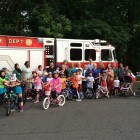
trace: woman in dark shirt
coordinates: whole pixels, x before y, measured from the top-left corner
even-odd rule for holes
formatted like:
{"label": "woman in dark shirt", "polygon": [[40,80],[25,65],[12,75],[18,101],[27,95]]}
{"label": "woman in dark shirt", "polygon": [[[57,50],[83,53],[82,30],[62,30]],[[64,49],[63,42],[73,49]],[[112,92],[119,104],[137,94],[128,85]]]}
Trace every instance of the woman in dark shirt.
{"label": "woman in dark shirt", "polygon": [[20,81],[22,80],[22,72],[20,68],[18,63],[16,63],[14,67],[16,68],[13,70],[13,74],[16,74],[16,78]]}

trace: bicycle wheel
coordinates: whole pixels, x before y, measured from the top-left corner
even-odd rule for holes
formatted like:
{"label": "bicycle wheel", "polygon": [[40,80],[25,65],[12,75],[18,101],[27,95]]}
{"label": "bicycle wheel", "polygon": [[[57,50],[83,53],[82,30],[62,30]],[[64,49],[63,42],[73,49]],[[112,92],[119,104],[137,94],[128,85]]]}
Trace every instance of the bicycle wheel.
{"label": "bicycle wheel", "polygon": [[57,97],[58,103],[59,106],[63,106],[65,103],[65,99],[64,95],[60,95]]}
{"label": "bicycle wheel", "polygon": [[88,99],[92,99],[94,95],[93,90],[89,88],[89,90],[88,88],[85,94],[86,98]]}
{"label": "bicycle wheel", "polygon": [[11,112],[11,103],[9,99],[6,99],[6,115],[9,116]]}
{"label": "bicycle wheel", "polygon": [[43,109],[47,110],[49,108],[50,104],[50,98],[46,97],[43,101]]}

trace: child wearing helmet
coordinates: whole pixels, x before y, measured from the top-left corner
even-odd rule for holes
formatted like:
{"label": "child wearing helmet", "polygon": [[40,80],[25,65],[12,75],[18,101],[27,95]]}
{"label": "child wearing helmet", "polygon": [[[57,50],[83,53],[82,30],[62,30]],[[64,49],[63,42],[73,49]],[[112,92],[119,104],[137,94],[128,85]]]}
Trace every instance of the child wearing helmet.
{"label": "child wearing helmet", "polygon": [[49,83],[53,78],[52,76],[52,72],[49,72],[48,74],[47,81],[44,83],[48,83],[48,84],[44,86],[45,92],[45,96],[49,96],[51,92],[51,87]]}
{"label": "child wearing helmet", "polygon": [[22,89],[20,85],[21,85],[19,80],[16,78],[16,74],[12,74],[9,79],[10,79],[10,86],[15,94],[17,94],[19,98],[19,100],[20,112],[23,112],[23,102]]}
{"label": "child wearing helmet", "polygon": [[50,85],[51,87],[51,96],[54,98],[52,99],[56,99],[58,94],[60,94],[62,90],[62,81],[60,77],[59,78],[59,73],[56,71],[54,71],[53,74],[53,79],[44,86],[46,86]]}
{"label": "child wearing helmet", "polygon": [[77,74],[76,76],[76,70],[72,70],[73,76],[72,76],[66,79],[72,82],[73,84],[73,89],[76,91],[78,98],[76,101],[81,101],[80,94],[78,92],[78,85],[79,79]]}

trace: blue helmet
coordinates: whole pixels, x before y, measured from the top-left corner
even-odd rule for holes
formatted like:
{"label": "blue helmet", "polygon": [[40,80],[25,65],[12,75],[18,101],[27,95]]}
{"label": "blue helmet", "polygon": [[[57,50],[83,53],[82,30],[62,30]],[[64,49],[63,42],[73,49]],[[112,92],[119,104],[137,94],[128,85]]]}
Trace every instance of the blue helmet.
{"label": "blue helmet", "polygon": [[74,69],[75,70],[70,71],[73,73],[76,73],[78,71]]}

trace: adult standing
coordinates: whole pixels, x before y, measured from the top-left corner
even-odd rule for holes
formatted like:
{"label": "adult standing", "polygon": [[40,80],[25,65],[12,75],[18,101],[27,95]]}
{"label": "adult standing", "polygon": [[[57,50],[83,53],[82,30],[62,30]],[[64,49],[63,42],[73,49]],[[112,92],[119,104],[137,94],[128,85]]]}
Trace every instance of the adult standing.
{"label": "adult standing", "polygon": [[128,68],[130,67],[126,65],[124,71],[124,75],[127,76],[131,76],[132,75],[132,71]]}
{"label": "adult standing", "polygon": [[81,63],[77,63],[76,66],[76,70],[81,69],[83,72],[82,66],[81,68]]}
{"label": "adult standing", "polygon": [[32,78],[32,72],[30,68],[30,62],[28,61],[27,60],[24,64],[24,66],[22,72],[23,78],[27,80],[28,79]]}
{"label": "adult standing", "polygon": [[22,72],[22,78],[28,82],[29,82],[27,85],[27,88],[32,88],[32,84],[30,82],[31,82],[32,74],[32,72],[30,68],[30,62],[28,61],[27,60],[24,64],[24,66]]}
{"label": "adult standing", "polygon": [[123,64],[121,62],[119,65],[118,71],[118,75],[120,82],[123,82],[124,69]]}
{"label": "adult standing", "polygon": [[93,63],[94,69],[92,70],[93,72],[93,76],[95,80],[95,84],[94,82],[93,87],[94,91],[96,91],[98,87],[98,83],[100,79],[100,70],[101,69],[97,68],[97,64],[95,63]]}
{"label": "adult standing", "polygon": [[82,75],[85,77],[89,76],[90,69],[89,71],[88,66],[88,65],[85,64],[83,68]]}
{"label": "adult standing", "polygon": [[[90,70],[89,70],[87,65],[85,64],[83,68],[82,75],[85,77],[88,77],[89,75]],[[84,78],[82,80],[82,84],[83,86],[86,85],[86,79]]]}
{"label": "adult standing", "polygon": [[51,61],[48,69],[47,67],[47,72],[52,72],[52,74],[55,70],[54,63],[52,62]]}
{"label": "adult standing", "polygon": [[13,70],[13,74],[16,74],[16,78],[20,81],[22,80],[22,70],[20,68],[18,63],[17,62],[14,66],[15,69]]}
{"label": "adult standing", "polygon": [[108,63],[106,67],[106,70],[110,69],[111,67],[112,69],[111,64],[112,63]]}
{"label": "adult standing", "polygon": [[107,71],[108,69],[107,81],[109,92],[111,93],[113,88],[114,78],[114,72],[111,67],[108,67]]}
{"label": "adult standing", "polygon": [[114,72],[114,77],[115,79],[118,75],[118,69],[116,67],[116,63],[112,63],[112,69]]}
{"label": "adult standing", "polygon": [[68,70],[66,70],[66,65],[64,64],[62,64],[61,68],[60,73],[64,73],[66,77],[67,79],[69,75]]}
{"label": "adult standing", "polygon": [[63,63],[66,67],[66,70],[68,70],[69,66],[68,65],[68,61],[66,60],[64,60]]}
{"label": "adult standing", "polygon": [[100,77],[100,70],[101,69],[97,68],[97,64],[95,63],[93,63],[94,69],[91,71],[93,71],[93,75],[96,80],[98,77]]}
{"label": "adult standing", "polygon": [[74,67],[74,63],[71,63],[69,67],[68,68],[69,77],[73,75],[72,71],[76,71],[76,68]]}
{"label": "adult standing", "polygon": [[100,62],[99,65],[100,74],[102,74],[105,70],[103,62]]}
{"label": "adult standing", "polygon": [[90,70],[90,71],[94,69],[93,63],[92,59],[89,59],[88,69]]}

